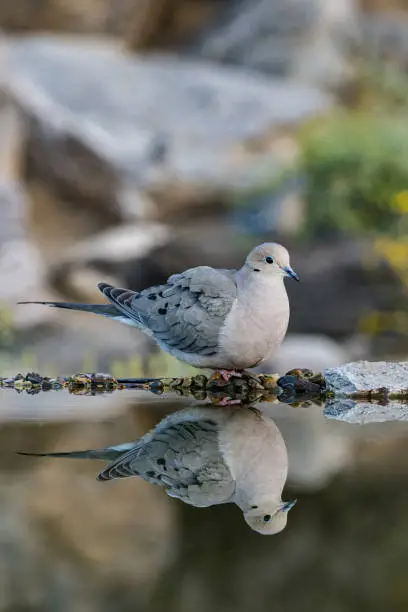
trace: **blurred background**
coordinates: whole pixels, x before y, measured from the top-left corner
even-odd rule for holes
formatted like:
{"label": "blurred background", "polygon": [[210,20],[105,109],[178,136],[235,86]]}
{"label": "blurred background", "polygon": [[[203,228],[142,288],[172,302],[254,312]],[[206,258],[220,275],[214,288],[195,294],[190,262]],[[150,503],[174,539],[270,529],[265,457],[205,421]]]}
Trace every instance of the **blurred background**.
{"label": "blurred background", "polygon": [[[287,246],[302,283],[287,283],[292,309],[289,333],[283,348],[261,369],[283,373],[295,365],[319,370],[355,359],[407,359],[408,349],[408,1],[397,0],[0,0],[0,375],[7,376],[32,369],[49,376],[102,370],[118,375],[180,375],[190,370],[160,352],[142,335],[104,319],[37,306],[16,306],[18,300],[102,301],[95,283],[104,281],[136,290],[165,280],[169,274],[193,266],[239,267],[254,244],[274,240]],[[113,396],[94,398],[53,395],[30,397],[2,391],[0,410],[0,612],[147,610],[302,610],[406,610],[408,606],[407,430],[403,423],[359,426],[325,421],[320,410],[272,409],[289,447],[289,485],[301,498],[283,534],[270,539],[253,534],[229,507],[200,510],[187,508],[141,480],[103,486],[94,482],[95,465],[15,459],[15,450],[48,450],[98,447],[137,438],[176,405]]]}

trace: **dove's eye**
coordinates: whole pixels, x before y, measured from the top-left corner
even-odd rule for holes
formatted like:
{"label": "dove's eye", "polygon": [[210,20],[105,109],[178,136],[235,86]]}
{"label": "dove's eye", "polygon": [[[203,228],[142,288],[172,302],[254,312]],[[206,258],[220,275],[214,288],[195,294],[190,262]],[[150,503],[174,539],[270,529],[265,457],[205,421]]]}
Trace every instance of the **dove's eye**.
{"label": "dove's eye", "polygon": [[265,258],[265,262],[269,264],[273,264],[274,262],[274,261],[273,257],[269,256],[268,256],[266,257]]}
{"label": "dove's eye", "polygon": [[263,516],[263,521],[266,523],[270,521],[271,519],[271,515],[269,514]]}

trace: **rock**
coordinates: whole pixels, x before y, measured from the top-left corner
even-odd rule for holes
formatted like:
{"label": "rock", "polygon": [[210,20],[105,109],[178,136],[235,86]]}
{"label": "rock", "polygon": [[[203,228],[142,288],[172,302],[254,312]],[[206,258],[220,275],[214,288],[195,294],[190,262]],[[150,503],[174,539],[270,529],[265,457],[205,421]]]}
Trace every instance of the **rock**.
{"label": "rock", "polygon": [[361,361],[342,365],[338,367],[325,370],[324,374],[328,391],[329,390],[339,397],[381,388],[385,388],[390,393],[398,393],[408,389],[408,362],[387,362],[383,361],[377,362]]}
{"label": "rock", "polygon": [[357,36],[357,6],[354,0],[340,3],[334,0],[247,0],[234,0],[228,3],[223,16],[215,26],[211,26],[202,36],[199,43],[195,45],[195,51],[204,57],[228,63],[246,66],[256,70],[297,78],[302,81],[327,86],[338,85],[350,76],[351,70],[347,55],[347,43]]}
{"label": "rock", "polygon": [[[408,396],[408,362],[376,362],[360,361],[325,370],[324,374],[326,382],[327,390],[336,396],[327,400],[324,412],[326,416],[353,423],[363,424],[373,422],[396,421],[403,421],[408,420],[408,404],[403,397],[393,399],[393,394],[404,394]],[[360,398],[351,398],[351,394],[360,394]]]}
{"label": "rock", "polygon": [[76,229],[80,236],[88,235],[91,229],[105,229],[114,223],[155,216],[175,222],[191,208],[190,216],[211,210],[219,212],[236,190],[259,180],[259,169],[274,166],[273,143],[279,129],[296,124],[330,108],[331,99],[313,87],[264,76],[203,61],[168,55],[130,56],[124,54],[114,42],[77,37],[59,38],[43,36],[38,38],[12,39],[9,44],[9,76],[7,90],[27,121],[29,134],[25,160],[30,188],[37,204],[48,198],[55,208],[65,208],[71,224],[77,216]]}

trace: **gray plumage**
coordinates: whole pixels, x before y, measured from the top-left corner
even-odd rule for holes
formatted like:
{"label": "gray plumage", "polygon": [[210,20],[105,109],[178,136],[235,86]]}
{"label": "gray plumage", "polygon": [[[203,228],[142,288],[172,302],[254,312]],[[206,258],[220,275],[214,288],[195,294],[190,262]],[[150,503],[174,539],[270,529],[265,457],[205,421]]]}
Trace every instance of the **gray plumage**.
{"label": "gray plumage", "polygon": [[170,277],[166,284],[138,292],[114,288],[105,284],[99,284],[100,290],[118,310],[137,326],[147,331],[164,348],[170,352],[177,351],[192,355],[211,356],[217,353],[219,332],[237,294],[237,289],[234,277],[234,271],[213,269],[204,265]]}
{"label": "gray plumage", "polygon": [[204,507],[226,503],[235,503],[240,507],[248,524],[254,529],[263,533],[276,533],[286,525],[286,512],[292,504],[284,504],[281,499],[282,490],[286,479],[288,466],[286,448],[282,437],[274,422],[257,410],[240,407],[226,409],[197,407],[186,409],[170,415],[164,419],[151,431],[137,441],[103,449],[65,453],[43,453],[39,456],[103,459],[113,461],[97,476],[100,481],[139,476],[151,483],[164,487],[168,495],[196,507]]}
{"label": "gray plumage", "polygon": [[289,318],[289,305],[283,281],[284,276],[298,277],[289,266],[289,255],[284,247],[271,243],[258,246],[249,254],[243,267],[239,270],[224,270],[201,266],[170,276],[167,283],[138,292],[113,287],[103,282],[97,286],[109,301],[110,305],[96,305],[50,302],[40,302],[54,307],[81,310],[96,313],[135,326],[154,338],[161,347],[176,357],[196,367],[210,367],[224,369],[242,369],[256,365],[265,359],[281,342],[286,332]]}

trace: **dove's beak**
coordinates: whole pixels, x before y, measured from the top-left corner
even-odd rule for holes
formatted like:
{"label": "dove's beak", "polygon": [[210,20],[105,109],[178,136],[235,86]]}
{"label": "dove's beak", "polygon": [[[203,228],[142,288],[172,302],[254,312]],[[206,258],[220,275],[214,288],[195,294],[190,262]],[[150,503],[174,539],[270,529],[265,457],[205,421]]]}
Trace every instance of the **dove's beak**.
{"label": "dove's beak", "polygon": [[280,508],[280,511],[287,512],[292,509],[297,502],[297,499],[294,499],[294,500],[286,502],[283,502]]}
{"label": "dove's beak", "polygon": [[284,270],[287,276],[291,277],[292,278],[297,281],[299,281],[300,280],[298,274],[290,267],[285,267]]}

